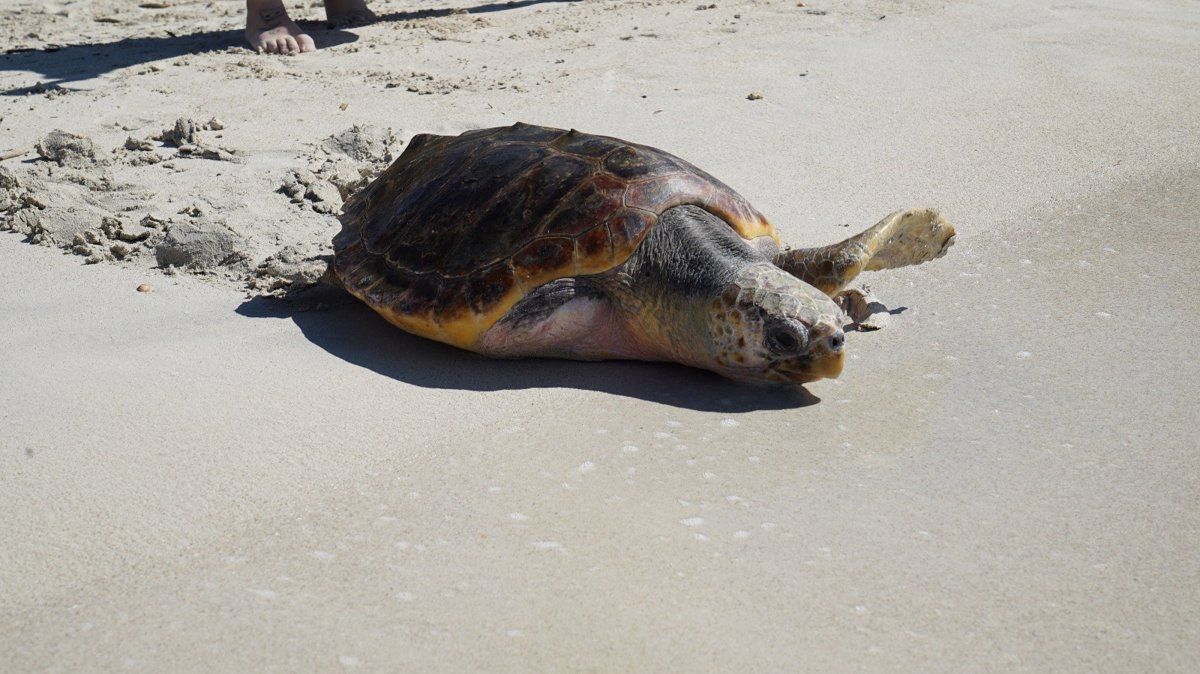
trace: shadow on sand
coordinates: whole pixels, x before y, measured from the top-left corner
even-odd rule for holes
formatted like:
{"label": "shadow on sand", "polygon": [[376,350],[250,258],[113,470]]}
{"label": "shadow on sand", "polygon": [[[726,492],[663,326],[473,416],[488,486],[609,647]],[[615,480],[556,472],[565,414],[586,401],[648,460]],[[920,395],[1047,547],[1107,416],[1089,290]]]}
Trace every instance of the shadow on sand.
{"label": "shadow on sand", "polygon": [[[70,83],[88,80],[119,69],[193,53],[222,50],[232,47],[246,47],[243,30],[237,29],[176,35],[171,34],[153,37],[132,37],[105,43],[67,45],[35,50],[16,49],[0,55],[0,71],[29,71],[37,74],[40,82],[0,92],[9,96],[37,93],[54,88],[67,88]],[[485,3],[471,7],[417,10],[385,13],[378,17],[379,22],[393,22],[445,16],[465,11],[471,14],[490,13],[550,2],[575,2],[580,0],[517,0],[512,2]],[[358,41],[358,36],[346,30],[327,28],[324,22],[297,21],[322,49]]]}
{"label": "shadow on sand", "polygon": [[598,363],[544,359],[506,360],[489,359],[408,334],[387,323],[367,307],[350,301],[328,310],[306,310],[284,301],[262,297],[247,300],[236,311],[246,317],[293,320],[308,340],[338,358],[396,380],[427,388],[492,391],[540,388],[568,388],[597,391],[695,410],[732,413],[805,407],[821,401],[804,388],[758,388],[729,381],[711,373],[672,364],[608,361]]}
{"label": "shadow on sand", "polygon": [[[210,31],[177,36],[139,37],[121,39],[113,42],[63,46],[52,50],[17,51],[0,56],[0,71],[29,71],[39,74],[40,87],[22,87],[0,92],[4,95],[23,95],[27,93],[38,93],[40,89],[63,87],[71,83],[88,80],[119,69],[189,54],[223,50],[232,47],[246,47],[242,30]],[[322,24],[300,22],[302,26],[322,45],[327,47],[354,42],[359,38],[352,33],[343,30],[322,28]]]}
{"label": "shadow on sand", "polygon": [[486,3],[467,8],[451,8],[416,10],[382,13],[377,16],[378,21],[403,21],[446,16],[458,13],[483,14],[515,9],[544,3],[566,3],[579,2],[583,0],[512,0],[505,2]]}

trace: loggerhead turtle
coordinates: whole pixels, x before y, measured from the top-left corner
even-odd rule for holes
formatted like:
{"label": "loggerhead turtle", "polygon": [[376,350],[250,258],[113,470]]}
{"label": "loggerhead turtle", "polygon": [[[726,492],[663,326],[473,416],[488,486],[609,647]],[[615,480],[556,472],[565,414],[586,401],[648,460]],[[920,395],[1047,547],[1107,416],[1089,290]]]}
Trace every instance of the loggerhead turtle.
{"label": "loggerhead turtle", "polygon": [[418,134],[390,167],[344,204],[332,270],[344,286],[389,321],[406,331],[492,357],[552,357],[591,360],[616,358],[681,362],[743,381],[798,383],[839,375],[844,361],[844,314],[833,299],[859,272],[918,264],[941,256],[954,241],[954,228],[931,209],[899,211],[849,240],[819,248],[785,250],[770,222],[731,188],[689,163],[663,151],[613,138],[519,123],[509,127],[469,131],[455,137]]}

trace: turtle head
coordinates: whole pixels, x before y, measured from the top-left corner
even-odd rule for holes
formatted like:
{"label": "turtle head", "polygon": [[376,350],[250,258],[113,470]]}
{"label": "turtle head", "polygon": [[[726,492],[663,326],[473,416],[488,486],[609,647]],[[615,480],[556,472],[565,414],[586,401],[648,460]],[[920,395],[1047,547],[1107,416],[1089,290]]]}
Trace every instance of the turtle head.
{"label": "turtle head", "polygon": [[827,295],[771,264],[754,264],[742,269],[727,288],[711,302],[708,319],[710,342],[714,364],[710,368],[732,378],[751,382],[802,383],[837,377],[842,369],[844,358],[841,310]]}

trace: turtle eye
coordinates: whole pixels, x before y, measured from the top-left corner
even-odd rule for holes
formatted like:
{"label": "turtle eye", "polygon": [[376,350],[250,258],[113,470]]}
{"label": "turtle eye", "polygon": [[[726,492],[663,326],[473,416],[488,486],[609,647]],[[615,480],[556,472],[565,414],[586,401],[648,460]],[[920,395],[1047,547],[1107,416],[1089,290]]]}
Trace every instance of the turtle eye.
{"label": "turtle eye", "polygon": [[807,340],[802,326],[794,321],[783,320],[771,321],[766,327],[765,334],[765,344],[771,351],[781,354],[798,354],[805,348]]}

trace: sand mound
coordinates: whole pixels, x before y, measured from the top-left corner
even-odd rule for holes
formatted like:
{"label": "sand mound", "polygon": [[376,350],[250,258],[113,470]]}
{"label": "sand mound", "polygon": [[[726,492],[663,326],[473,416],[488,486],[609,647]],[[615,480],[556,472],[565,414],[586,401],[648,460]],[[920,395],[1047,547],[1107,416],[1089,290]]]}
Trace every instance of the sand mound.
{"label": "sand mound", "polygon": [[219,145],[225,125],[215,118],[204,124],[183,116],[147,138],[128,136],[120,146],[107,150],[88,137],[54,129],[39,140],[35,149],[42,160],[0,170],[0,229],[24,235],[30,243],[59,247],[92,263],[109,262],[201,275],[244,288],[253,294],[282,294],[317,283],[326,269],[332,236],[340,226],[335,217],[345,199],[363,186],[393,159],[402,142],[392,130],[359,124],[329,136],[281,168],[277,157],[261,157]]}
{"label": "sand mound", "polygon": [[393,159],[392,150],[399,142],[391,130],[367,125],[355,125],[342,132],[330,136],[320,145],[331,154],[341,154],[355,161],[373,163],[390,163]]}
{"label": "sand mound", "polygon": [[209,270],[220,267],[246,267],[250,247],[245,237],[230,227],[225,221],[201,217],[193,221],[172,224],[161,241],[154,248],[155,259],[160,267],[179,267],[194,270]]}
{"label": "sand mound", "polygon": [[96,151],[95,144],[87,137],[73,134],[60,130],[53,130],[40,140],[35,147],[38,154],[44,159],[53,161],[61,166],[85,166],[96,163]]}

